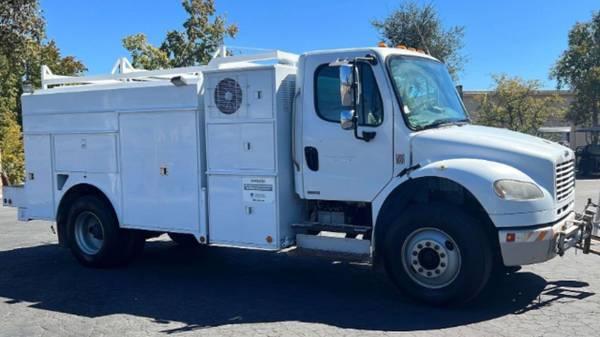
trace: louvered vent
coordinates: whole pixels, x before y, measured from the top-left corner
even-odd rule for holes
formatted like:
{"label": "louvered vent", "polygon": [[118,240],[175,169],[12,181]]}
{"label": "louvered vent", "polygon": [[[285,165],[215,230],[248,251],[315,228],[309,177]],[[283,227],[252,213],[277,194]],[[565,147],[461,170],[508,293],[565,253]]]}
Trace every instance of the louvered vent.
{"label": "louvered vent", "polygon": [[225,78],[219,82],[215,90],[214,97],[215,103],[217,107],[222,113],[227,114],[232,114],[236,112],[240,108],[242,101],[242,91],[241,87],[237,81],[231,78]]}
{"label": "louvered vent", "polygon": [[559,202],[570,196],[573,193],[575,185],[575,160],[570,160],[565,162],[557,164],[556,167],[556,180],[555,184],[556,188],[556,198]]}

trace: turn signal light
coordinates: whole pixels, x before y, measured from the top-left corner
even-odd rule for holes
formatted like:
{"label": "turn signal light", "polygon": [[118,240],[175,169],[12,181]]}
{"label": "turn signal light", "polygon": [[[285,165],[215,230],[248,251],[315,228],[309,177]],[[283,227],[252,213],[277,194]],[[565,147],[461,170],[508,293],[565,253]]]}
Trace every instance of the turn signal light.
{"label": "turn signal light", "polygon": [[514,242],[516,238],[516,237],[515,233],[507,233],[506,236],[506,242]]}
{"label": "turn signal light", "polygon": [[401,49],[406,49],[408,48],[404,45],[400,44],[396,46],[396,48]]}
{"label": "turn signal light", "polygon": [[386,48],[388,47],[385,42],[381,41],[383,42],[379,42],[378,45],[378,47],[382,48]]}

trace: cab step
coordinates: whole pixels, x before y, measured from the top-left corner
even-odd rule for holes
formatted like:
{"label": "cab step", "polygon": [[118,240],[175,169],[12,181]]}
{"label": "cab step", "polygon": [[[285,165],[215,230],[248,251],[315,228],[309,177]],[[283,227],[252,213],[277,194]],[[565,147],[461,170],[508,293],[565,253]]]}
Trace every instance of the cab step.
{"label": "cab step", "polygon": [[363,226],[343,224],[324,224],[313,222],[311,223],[293,224],[292,227],[300,232],[308,233],[313,232],[317,233],[320,232],[327,232],[344,233],[353,235],[364,234],[368,234],[373,228],[369,226]]}
{"label": "cab step", "polygon": [[355,256],[360,256],[363,258],[368,258],[370,254],[370,240],[366,240],[349,238],[319,235],[296,234],[296,247],[302,249],[313,251],[318,251],[332,253],[338,253],[347,254]]}

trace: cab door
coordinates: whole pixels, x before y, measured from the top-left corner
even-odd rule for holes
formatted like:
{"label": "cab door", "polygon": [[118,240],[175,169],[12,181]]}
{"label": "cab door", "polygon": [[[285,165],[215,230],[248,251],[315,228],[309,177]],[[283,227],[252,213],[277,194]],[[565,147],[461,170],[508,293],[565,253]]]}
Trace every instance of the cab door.
{"label": "cab door", "polygon": [[385,64],[378,62],[374,64],[363,62],[357,64],[359,71],[362,90],[357,108],[358,122],[357,130],[359,135],[370,132],[374,133],[374,137],[369,142],[356,138],[353,130],[343,130],[340,125],[340,114],[342,110],[348,110],[341,105],[340,92],[339,66],[329,65],[338,59],[351,59],[365,56],[364,52],[343,54],[311,55],[305,59],[302,110],[302,177],[305,199],[312,199],[354,201],[371,201],[393,176],[394,164],[393,139],[393,108],[385,76]]}

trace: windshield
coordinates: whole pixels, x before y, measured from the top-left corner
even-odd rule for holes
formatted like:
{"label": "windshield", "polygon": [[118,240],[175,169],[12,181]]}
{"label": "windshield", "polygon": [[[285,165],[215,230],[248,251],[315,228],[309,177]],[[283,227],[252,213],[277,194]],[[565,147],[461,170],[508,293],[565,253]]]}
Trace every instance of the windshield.
{"label": "windshield", "polygon": [[432,60],[416,57],[394,56],[388,61],[396,92],[401,101],[406,119],[411,128],[419,130],[451,123],[468,122],[468,116],[462,104],[446,68],[443,64]]}

